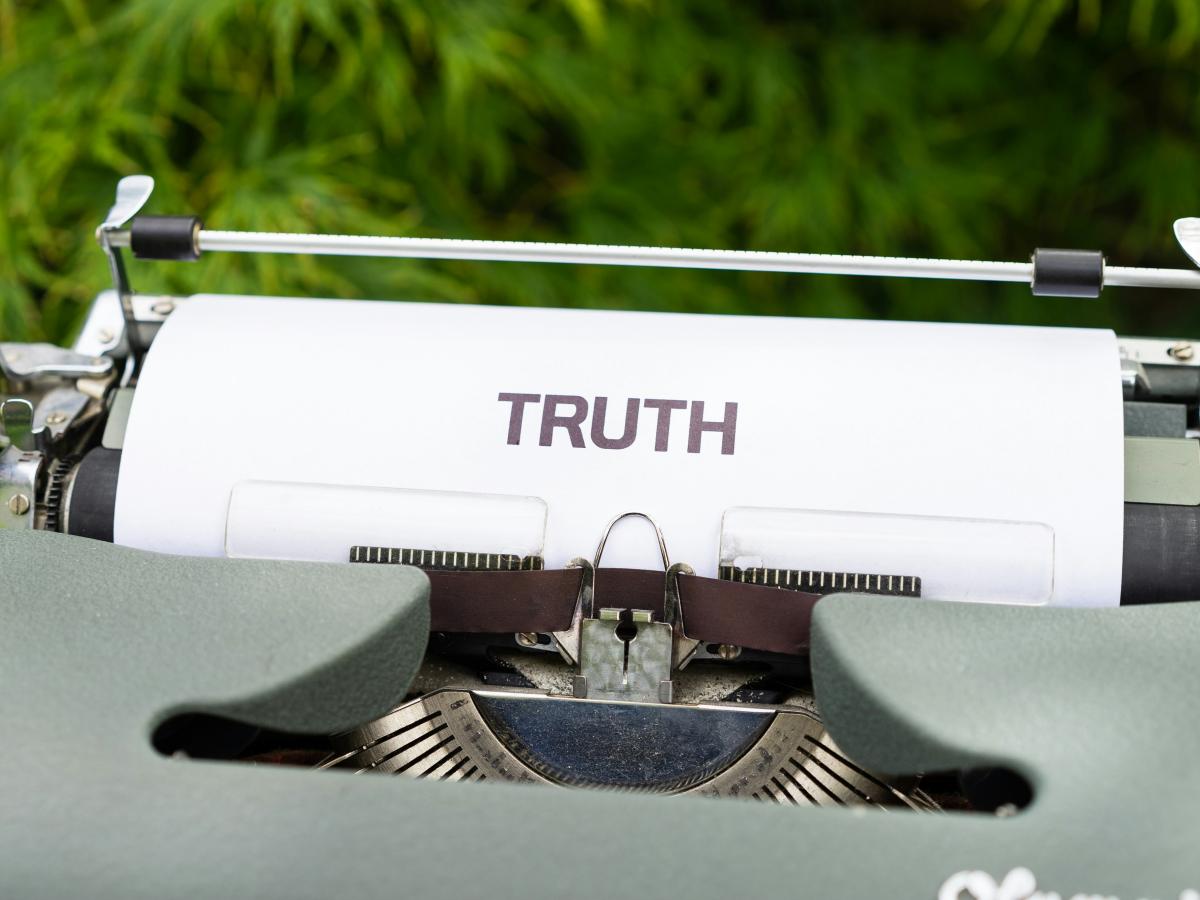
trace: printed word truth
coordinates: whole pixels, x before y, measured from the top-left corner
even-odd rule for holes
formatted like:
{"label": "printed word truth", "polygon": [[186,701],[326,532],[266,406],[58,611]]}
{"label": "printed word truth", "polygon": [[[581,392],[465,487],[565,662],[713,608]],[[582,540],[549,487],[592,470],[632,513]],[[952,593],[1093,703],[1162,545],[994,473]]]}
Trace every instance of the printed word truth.
{"label": "printed word truth", "polygon": [[724,402],[722,413],[706,410],[704,401],[644,398],[627,398],[622,405],[611,404],[608,397],[587,398],[575,395],[515,393],[501,392],[498,397],[499,402],[510,404],[507,445],[521,445],[526,428],[526,419],[530,420],[539,446],[568,445],[575,448],[595,447],[606,450],[621,450],[633,446],[642,432],[644,441],[649,441],[652,433],[654,451],[682,450],[683,438],[679,433],[681,427],[686,430],[686,453],[697,454],[703,449],[731,456],[735,451],[738,403]]}

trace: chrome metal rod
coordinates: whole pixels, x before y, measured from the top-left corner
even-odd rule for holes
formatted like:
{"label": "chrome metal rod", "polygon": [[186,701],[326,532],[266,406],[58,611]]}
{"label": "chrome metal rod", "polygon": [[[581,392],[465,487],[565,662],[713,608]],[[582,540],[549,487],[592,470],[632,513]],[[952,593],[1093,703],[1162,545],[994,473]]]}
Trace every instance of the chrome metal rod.
{"label": "chrome metal rod", "polygon": [[1016,263],[823,254],[583,244],[393,237],[380,237],[200,231],[200,250],[398,257],[465,260],[683,268],[844,275],[863,275],[1018,282],[1029,282],[1033,274],[1031,263]]}
{"label": "chrome metal rod", "polygon": [[[200,230],[199,247],[202,252],[240,252],[521,262],[681,268],[1005,282],[1030,284],[1033,276],[1033,263],[778,252],[503,241]],[[1200,271],[1188,269],[1159,269],[1105,265],[1104,285],[1200,290]],[[110,234],[111,246],[128,247],[128,230]]]}
{"label": "chrome metal rod", "polygon": [[1140,287],[1200,290],[1200,270],[1190,269],[1172,269],[1112,266],[1106,265],[1104,271],[1104,286]]}

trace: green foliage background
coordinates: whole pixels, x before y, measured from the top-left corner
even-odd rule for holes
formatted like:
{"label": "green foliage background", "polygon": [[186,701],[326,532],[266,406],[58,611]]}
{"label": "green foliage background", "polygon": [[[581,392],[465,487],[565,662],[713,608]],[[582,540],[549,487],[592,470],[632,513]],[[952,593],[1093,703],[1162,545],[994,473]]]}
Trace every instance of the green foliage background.
{"label": "green foliage background", "polygon": [[[1114,263],[1175,266],[1187,263],[1170,236],[1173,218],[1200,213],[1197,135],[1200,128],[1200,6],[1193,0],[951,0],[908,3],[762,0],[444,0],[128,0],[0,0],[0,337],[65,339],[108,276],[92,237],[120,175],[147,171],[159,180],[153,212],[199,212],[214,227],[1022,259],[1036,246],[1099,247]],[[1024,287],[696,272],[213,255],[194,265],[134,265],[135,284],[145,290],[262,292],[624,308],[1107,325],[1133,333],[1200,334],[1200,303],[1188,293],[1109,290],[1101,302],[1031,298]]]}

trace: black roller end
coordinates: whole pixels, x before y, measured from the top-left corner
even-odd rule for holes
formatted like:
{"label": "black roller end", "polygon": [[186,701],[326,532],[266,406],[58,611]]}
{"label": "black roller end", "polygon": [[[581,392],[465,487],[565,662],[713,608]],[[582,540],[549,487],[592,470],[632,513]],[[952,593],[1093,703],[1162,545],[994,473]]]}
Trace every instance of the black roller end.
{"label": "black roller end", "polygon": [[97,447],[88,452],[77,466],[70,489],[69,502],[66,519],[66,531],[70,534],[109,542],[113,541],[115,502],[122,451]]}
{"label": "black roller end", "polygon": [[1125,515],[1121,605],[1132,605],[1200,600],[1200,507],[1152,504],[1125,503]]}
{"label": "black roller end", "polygon": [[1099,297],[1103,287],[1104,265],[1104,255],[1097,251],[1039,249],[1032,255],[1033,273],[1031,288],[1033,295],[1046,296],[1092,298]]}
{"label": "black roller end", "polygon": [[140,259],[182,261],[194,261],[200,257],[199,236],[202,225],[201,220],[194,216],[143,216],[133,218],[130,231],[130,246],[135,257]]}
{"label": "black roller end", "polygon": [[1033,280],[1030,285],[1035,296],[1099,296],[1104,286],[1104,254],[1096,250],[1041,250],[1033,250]]}

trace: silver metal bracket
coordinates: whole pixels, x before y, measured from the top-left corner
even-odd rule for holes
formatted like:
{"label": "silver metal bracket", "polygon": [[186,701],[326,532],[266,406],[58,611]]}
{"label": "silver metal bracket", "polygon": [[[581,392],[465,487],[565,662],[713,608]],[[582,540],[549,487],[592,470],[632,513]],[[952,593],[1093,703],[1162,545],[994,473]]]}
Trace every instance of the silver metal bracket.
{"label": "silver metal bracket", "polygon": [[696,655],[701,643],[686,636],[678,580],[680,575],[695,575],[693,568],[685,563],[675,563],[668,568],[666,573],[665,606],[667,622],[672,626],[673,638],[672,664],[674,669],[683,669]]}
{"label": "silver metal bracket", "polygon": [[590,618],[592,613],[594,590],[594,565],[584,558],[575,558],[570,561],[565,568],[582,568],[580,588],[577,596],[577,600],[569,627],[564,631],[549,633],[553,644],[567,664],[575,667],[579,667],[582,626],[585,615]]}
{"label": "silver metal bracket", "polygon": [[9,397],[0,406],[0,418],[7,444],[24,451],[44,451],[65,435],[87,409],[93,397],[72,386],[54,387],[42,394],[35,407],[29,399],[22,397]]}
{"label": "silver metal bracket", "polygon": [[11,382],[27,383],[47,379],[70,379],[106,376],[113,368],[113,361],[106,357],[90,355],[63,348],[47,343],[0,343],[0,371]]}
{"label": "silver metal bracket", "polygon": [[40,400],[35,408],[33,426],[39,445],[42,449],[59,440],[81,416],[92,401],[91,397],[73,387],[60,387],[47,392]]}
{"label": "silver metal bracket", "polygon": [[1200,367],[1200,343],[1190,339],[1118,336],[1118,351],[1124,368],[1125,363],[1168,365],[1182,367]]}
{"label": "silver metal bracket", "polygon": [[[684,630],[678,583],[678,575],[694,573],[687,564],[671,564],[662,532],[648,515],[638,512],[627,512],[613,518],[604,529],[593,560],[575,559],[569,565],[583,570],[571,629],[551,635],[563,658],[580,669],[573,682],[573,694],[580,698],[672,703],[673,690],[672,671],[687,664],[697,650],[698,642],[687,638]],[[630,516],[645,519],[653,528],[664,567],[664,621],[656,623],[650,610],[629,609],[628,621],[623,621],[624,608],[610,606],[594,611],[595,583],[601,557],[610,533],[618,522]]]}
{"label": "silver metal bracket", "polygon": [[573,693],[576,698],[643,701],[669,703],[673,700],[672,664],[672,627],[666,623],[654,622],[650,610],[630,610],[632,635],[625,634],[622,625],[622,609],[602,608],[598,617],[585,619],[582,624],[580,672],[573,680]]}
{"label": "silver metal bracket", "polygon": [[10,433],[13,444],[0,453],[0,528],[34,529],[35,525],[37,480],[44,460],[43,454],[35,450],[28,450],[18,446],[14,435]]}

